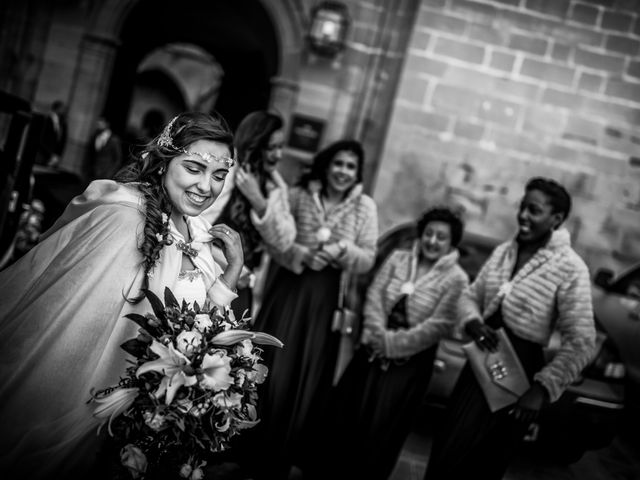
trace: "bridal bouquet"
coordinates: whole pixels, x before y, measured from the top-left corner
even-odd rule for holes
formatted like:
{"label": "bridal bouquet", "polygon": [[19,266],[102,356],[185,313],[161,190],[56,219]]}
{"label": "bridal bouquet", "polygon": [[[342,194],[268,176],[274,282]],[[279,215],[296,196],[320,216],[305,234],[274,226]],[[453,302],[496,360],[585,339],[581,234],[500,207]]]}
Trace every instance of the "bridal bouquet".
{"label": "bridal bouquet", "polygon": [[123,343],[121,347],[134,357],[118,385],[92,393],[92,399],[97,405],[93,415],[102,421],[101,428],[106,424],[118,465],[115,469],[129,478],[165,476],[172,478],[202,479],[207,455],[228,449],[232,437],[257,424],[257,385],[265,380],[269,369],[260,362],[262,350],[254,344],[282,347],[280,340],[267,334],[248,330],[248,318],[236,320],[229,309],[222,310],[207,303],[201,307],[196,303],[192,306],[183,301],[181,306],[167,287],[163,302],[149,290],[143,291],[154,311],[145,315],[130,314],[125,317],[141,326],[138,336]]}

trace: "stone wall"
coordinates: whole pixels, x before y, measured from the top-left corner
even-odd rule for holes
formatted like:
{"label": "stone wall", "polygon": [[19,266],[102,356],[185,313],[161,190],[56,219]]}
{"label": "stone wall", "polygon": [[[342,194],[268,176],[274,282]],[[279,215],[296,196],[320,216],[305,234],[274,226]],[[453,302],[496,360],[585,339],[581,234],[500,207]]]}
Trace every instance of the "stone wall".
{"label": "stone wall", "polygon": [[602,266],[623,267],[640,258],[640,40],[640,1],[634,0],[572,1],[568,0],[423,0],[412,32],[389,129],[375,180],[374,196],[379,206],[381,232],[414,218],[427,206],[437,203],[454,203],[465,208],[468,230],[502,240],[515,233],[515,215],[526,179],[540,174],[560,180],[574,196],[574,211],[567,225],[573,234],[575,246],[593,269]]}

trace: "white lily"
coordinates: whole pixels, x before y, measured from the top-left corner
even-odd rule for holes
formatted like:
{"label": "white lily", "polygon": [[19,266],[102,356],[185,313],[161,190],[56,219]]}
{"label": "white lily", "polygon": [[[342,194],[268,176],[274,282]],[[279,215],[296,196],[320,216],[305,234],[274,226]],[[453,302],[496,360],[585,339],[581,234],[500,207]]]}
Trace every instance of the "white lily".
{"label": "white lily", "polygon": [[110,435],[113,435],[111,428],[111,424],[114,418],[118,417],[122,413],[128,409],[139,393],[139,388],[120,388],[115,390],[106,396],[101,398],[94,398],[94,401],[99,404],[94,410],[93,415],[96,418],[101,420],[103,424],[108,418],[108,431]]}
{"label": "white lily", "polygon": [[139,376],[150,371],[155,371],[165,375],[161,382],[156,395],[159,399],[166,391],[165,404],[170,405],[178,389],[182,386],[193,386],[197,381],[195,375],[188,375],[185,371],[186,367],[192,367],[187,357],[177,350],[170,344],[168,347],[154,340],[150,349],[161,358],[147,362],[139,367],[135,375]]}
{"label": "white lily", "polygon": [[246,375],[247,379],[257,384],[262,384],[266,378],[268,374],[268,367],[261,363],[257,363],[253,365],[253,367]]}
{"label": "white lily", "polygon": [[263,332],[254,332],[243,330],[227,330],[216,335],[211,341],[213,343],[219,345],[232,345],[247,339],[251,340],[253,343],[260,344],[270,345],[282,348],[284,345],[279,339]]}
{"label": "white lily", "polygon": [[230,362],[231,358],[227,356],[225,352],[221,351],[216,351],[211,354],[206,354],[203,358],[201,366],[203,373],[200,385],[203,388],[215,391],[226,390],[233,384],[233,378],[230,374],[231,370]]}

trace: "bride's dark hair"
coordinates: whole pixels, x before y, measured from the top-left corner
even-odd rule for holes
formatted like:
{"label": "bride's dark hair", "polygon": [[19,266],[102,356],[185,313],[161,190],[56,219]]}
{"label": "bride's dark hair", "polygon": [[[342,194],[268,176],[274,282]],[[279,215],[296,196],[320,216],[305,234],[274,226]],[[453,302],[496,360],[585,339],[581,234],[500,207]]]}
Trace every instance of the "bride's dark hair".
{"label": "bride's dark hair", "polygon": [[[145,200],[145,223],[142,239],[138,247],[143,256],[144,279],[142,288],[148,288],[148,277],[160,255],[161,248],[172,243],[168,233],[172,206],[163,184],[163,175],[170,161],[190,145],[199,140],[208,140],[223,143],[229,147],[230,154],[233,154],[233,135],[225,120],[217,114],[207,114],[199,112],[187,112],[177,116],[165,127],[162,133],[148,143],[143,151],[132,162],[121,169],[114,177],[116,181],[124,183],[136,183]],[[134,300],[140,301],[141,297]]]}

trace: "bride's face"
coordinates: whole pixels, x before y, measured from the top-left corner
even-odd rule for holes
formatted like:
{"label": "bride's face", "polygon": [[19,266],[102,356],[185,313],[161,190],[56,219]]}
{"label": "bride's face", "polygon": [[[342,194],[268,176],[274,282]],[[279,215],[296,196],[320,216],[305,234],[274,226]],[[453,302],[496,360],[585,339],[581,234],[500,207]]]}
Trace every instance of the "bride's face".
{"label": "bride's face", "polygon": [[174,158],[169,163],[164,178],[164,185],[172,206],[172,214],[178,216],[196,216],[211,206],[222,190],[225,180],[230,168],[224,159],[229,158],[231,154],[226,144],[208,140],[198,140],[185,149],[187,153],[183,153]]}

